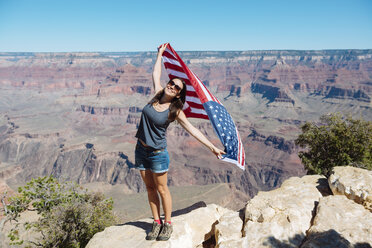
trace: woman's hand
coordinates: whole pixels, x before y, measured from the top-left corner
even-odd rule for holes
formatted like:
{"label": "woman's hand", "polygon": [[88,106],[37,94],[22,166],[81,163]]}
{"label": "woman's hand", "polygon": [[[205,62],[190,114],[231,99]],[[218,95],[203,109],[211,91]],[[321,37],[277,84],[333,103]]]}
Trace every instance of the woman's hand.
{"label": "woman's hand", "polygon": [[211,148],[211,151],[215,154],[218,159],[222,159],[222,155],[227,153],[222,150],[214,146]]}
{"label": "woman's hand", "polygon": [[160,55],[161,56],[165,50],[168,44],[169,43],[166,43],[162,45],[158,48],[158,55]]}

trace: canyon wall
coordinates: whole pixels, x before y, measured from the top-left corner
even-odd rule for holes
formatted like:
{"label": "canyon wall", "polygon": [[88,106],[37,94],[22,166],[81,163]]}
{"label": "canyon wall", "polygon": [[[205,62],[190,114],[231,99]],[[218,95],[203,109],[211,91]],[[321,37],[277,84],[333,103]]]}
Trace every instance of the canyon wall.
{"label": "canyon wall", "polygon": [[[124,184],[133,192],[144,191],[144,186],[137,171],[133,169],[134,160],[135,134],[143,107],[153,95],[151,76],[152,68],[156,58],[156,52],[141,52],[135,53],[115,52],[109,53],[0,53],[0,175],[2,182],[13,188],[34,177],[45,175],[54,175],[63,180],[72,180],[80,183],[105,182],[112,184]],[[281,185],[283,181],[292,176],[303,176],[305,171],[297,155],[298,149],[294,144],[294,140],[300,132],[300,125],[307,121],[317,121],[322,114],[338,112],[372,120],[371,102],[372,88],[372,50],[325,50],[321,51],[278,51],[178,52],[185,62],[220,100],[232,116],[239,130],[246,152],[247,170],[242,171],[232,165],[218,160],[206,149],[177,124],[171,124],[168,133],[168,145],[171,158],[171,168],[169,172],[169,184],[174,186],[201,185],[217,183],[231,183],[249,198],[255,196],[259,190],[271,190]],[[193,124],[214,143],[221,146],[208,121],[189,119]],[[163,71],[162,82],[167,82],[167,75]],[[236,207],[241,207],[245,202],[238,202]]]}

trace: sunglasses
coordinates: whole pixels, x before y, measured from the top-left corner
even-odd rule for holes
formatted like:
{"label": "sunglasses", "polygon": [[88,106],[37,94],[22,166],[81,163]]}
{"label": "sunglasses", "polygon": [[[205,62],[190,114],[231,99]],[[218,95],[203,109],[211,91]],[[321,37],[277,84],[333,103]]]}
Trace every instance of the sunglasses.
{"label": "sunglasses", "polygon": [[178,92],[181,91],[181,87],[176,84],[171,80],[170,82],[169,80],[168,84],[171,86],[175,86],[174,87]]}

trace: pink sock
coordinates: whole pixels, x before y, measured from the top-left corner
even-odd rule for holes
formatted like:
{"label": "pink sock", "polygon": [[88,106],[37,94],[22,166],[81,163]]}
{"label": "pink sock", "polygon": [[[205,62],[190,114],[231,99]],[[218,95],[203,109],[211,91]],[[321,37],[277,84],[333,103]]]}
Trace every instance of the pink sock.
{"label": "pink sock", "polygon": [[171,221],[166,221],[166,223],[171,224]]}
{"label": "pink sock", "polygon": [[153,220],[159,224],[161,224],[161,223],[160,219],[156,220]]}

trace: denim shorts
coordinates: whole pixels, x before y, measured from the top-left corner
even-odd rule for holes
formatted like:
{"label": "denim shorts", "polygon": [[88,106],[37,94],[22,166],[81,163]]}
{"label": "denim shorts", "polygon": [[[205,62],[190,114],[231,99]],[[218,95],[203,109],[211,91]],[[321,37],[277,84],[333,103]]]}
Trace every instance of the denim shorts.
{"label": "denim shorts", "polygon": [[141,144],[142,143],[138,141],[136,146],[135,155],[135,167],[140,170],[146,170],[150,169],[152,172],[157,173],[162,173],[168,171],[170,161],[168,152],[166,148],[159,150],[155,150],[151,147],[146,147]]}

